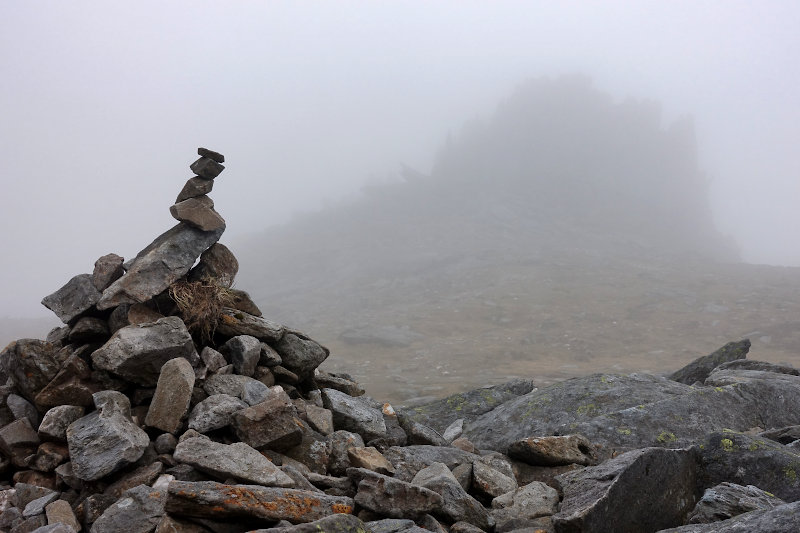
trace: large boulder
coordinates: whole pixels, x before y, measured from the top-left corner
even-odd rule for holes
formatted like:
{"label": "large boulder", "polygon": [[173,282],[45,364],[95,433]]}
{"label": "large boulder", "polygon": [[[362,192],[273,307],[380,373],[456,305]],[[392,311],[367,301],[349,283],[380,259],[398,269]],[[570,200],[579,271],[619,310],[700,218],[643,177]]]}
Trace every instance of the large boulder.
{"label": "large boulder", "polygon": [[97,309],[108,309],[126,303],[144,302],[161,293],[173,283],[187,274],[201,253],[217,242],[224,231],[224,225],[212,231],[204,231],[182,222],[178,224],[157,238],[134,258],[127,272],[106,289],[97,303]]}
{"label": "large boulder", "polygon": [[163,365],[172,358],[183,357],[195,366],[199,364],[199,357],[195,350],[192,338],[183,322],[177,317],[165,317],[155,322],[129,326],[120,329],[100,348],[91,354],[95,369],[106,370],[139,385],[152,387],[156,385]]}
{"label": "large boulder", "polygon": [[552,517],[556,533],[587,531],[603,531],[648,533],[683,524],[684,520],[699,498],[696,476],[696,456],[692,450],[670,450],[658,448],[648,448],[625,453],[600,465],[560,475],[556,478],[561,484],[563,495],[560,511]]}
{"label": "large boulder", "polygon": [[143,454],[150,442],[149,436],[132,421],[130,411],[130,402],[126,396],[116,391],[102,391],[94,394],[94,402],[97,410],[71,423],[67,429],[66,435],[73,474],[84,481],[92,481],[97,480],[138,460]]}

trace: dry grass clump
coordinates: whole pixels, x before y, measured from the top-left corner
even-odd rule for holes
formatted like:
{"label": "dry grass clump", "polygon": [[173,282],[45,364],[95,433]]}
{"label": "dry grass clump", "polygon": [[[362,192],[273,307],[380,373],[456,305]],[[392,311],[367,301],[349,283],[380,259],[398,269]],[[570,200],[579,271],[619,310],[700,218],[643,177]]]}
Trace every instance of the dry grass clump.
{"label": "dry grass clump", "polygon": [[178,281],[169,287],[169,295],[177,305],[184,322],[189,330],[201,344],[207,343],[213,336],[221,314],[224,307],[230,307],[233,300],[230,290],[206,279],[196,281]]}

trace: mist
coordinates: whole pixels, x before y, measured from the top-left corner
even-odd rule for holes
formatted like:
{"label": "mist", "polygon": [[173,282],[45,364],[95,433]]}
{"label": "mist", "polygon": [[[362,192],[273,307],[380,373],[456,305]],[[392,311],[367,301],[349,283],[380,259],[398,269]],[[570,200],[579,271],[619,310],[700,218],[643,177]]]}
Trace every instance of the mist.
{"label": "mist", "polygon": [[257,2],[223,3],[177,1],[173,3],[52,2],[6,2],[0,9],[0,86],[3,205],[0,215],[4,260],[0,269],[0,316],[49,316],[39,301],[77,273],[90,272],[96,258],[111,251],[129,258],[174,223],[168,209],[186,178],[198,145],[225,153],[227,167],[211,194],[229,229],[222,241],[231,242],[360,194],[365,184],[397,180],[403,164],[429,175],[447,138],[469,121],[491,116],[500,103],[529,79],[581,74],[616,101],[652,100],[666,124],[691,116],[716,228],[736,242],[745,262],[800,267],[797,144],[800,138],[799,6],[794,2],[663,2],[546,3],[532,2]]}

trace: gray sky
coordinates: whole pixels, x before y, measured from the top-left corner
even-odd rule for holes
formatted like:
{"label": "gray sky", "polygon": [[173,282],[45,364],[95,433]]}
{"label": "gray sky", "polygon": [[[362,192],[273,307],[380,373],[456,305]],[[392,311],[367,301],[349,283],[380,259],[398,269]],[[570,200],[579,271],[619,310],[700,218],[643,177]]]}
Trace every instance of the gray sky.
{"label": "gray sky", "polygon": [[800,2],[681,1],[657,2],[363,1],[220,2],[200,1],[138,2],[8,0],[0,3],[0,145],[2,149],[2,260],[0,268],[0,315],[32,316],[49,314],[38,302],[77,273],[90,272],[96,258],[111,251],[129,257],[174,223],[167,210],[185,181],[199,145],[223,152],[229,160],[211,195],[229,227],[222,241],[290,219],[291,215],[355,193],[366,180],[394,173],[402,162],[426,171],[448,131],[457,131],[465,120],[490,113],[525,78],[579,72],[592,76],[597,87],[618,96],[660,100],[666,121],[684,114],[695,116],[702,164],[712,179],[712,201],[720,229],[737,237],[748,261],[800,266],[800,166],[798,155],[800,132]]}

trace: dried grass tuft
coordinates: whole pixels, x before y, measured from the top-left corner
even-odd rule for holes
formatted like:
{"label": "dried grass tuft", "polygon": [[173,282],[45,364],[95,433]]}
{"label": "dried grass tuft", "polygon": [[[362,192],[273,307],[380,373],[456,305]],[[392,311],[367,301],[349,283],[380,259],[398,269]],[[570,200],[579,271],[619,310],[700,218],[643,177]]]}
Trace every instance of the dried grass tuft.
{"label": "dried grass tuft", "polygon": [[169,288],[169,295],[178,307],[183,320],[189,330],[201,344],[205,344],[212,339],[224,307],[230,307],[233,300],[232,291],[209,280],[204,279],[196,281],[178,281]]}

